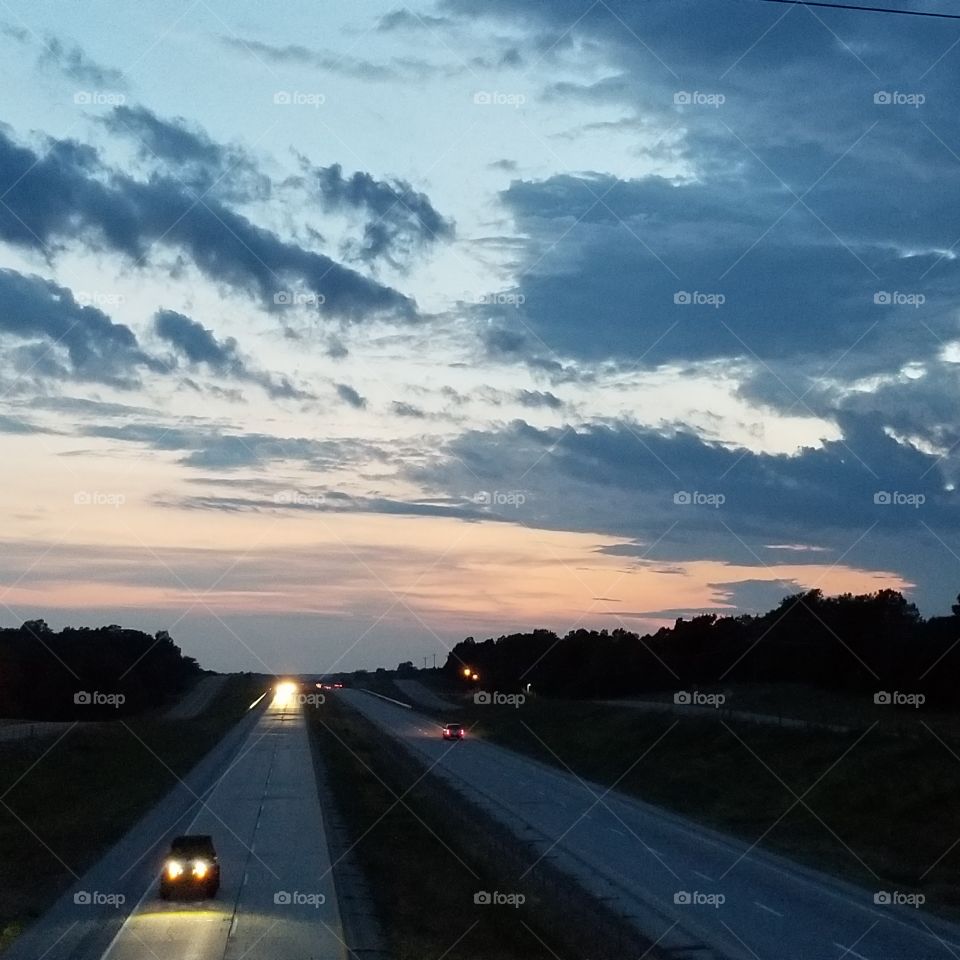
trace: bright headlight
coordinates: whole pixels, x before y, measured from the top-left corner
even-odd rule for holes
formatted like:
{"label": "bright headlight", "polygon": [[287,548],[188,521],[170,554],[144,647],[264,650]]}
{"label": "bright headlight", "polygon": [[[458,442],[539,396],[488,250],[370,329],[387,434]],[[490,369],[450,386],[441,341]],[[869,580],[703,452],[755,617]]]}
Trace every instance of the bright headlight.
{"label": "bright headlight", "polygon": [[169,860],[166,865],[167,874],[171,879],[179,877],[184,872],[184,865],[180,861],[174,860]]}
{"label": "bright headlight", "polygon": [[204,861],[198,860],[193,862],[193,875],[198,878],[203,878],[206,874],[208,870],[208,864]]}

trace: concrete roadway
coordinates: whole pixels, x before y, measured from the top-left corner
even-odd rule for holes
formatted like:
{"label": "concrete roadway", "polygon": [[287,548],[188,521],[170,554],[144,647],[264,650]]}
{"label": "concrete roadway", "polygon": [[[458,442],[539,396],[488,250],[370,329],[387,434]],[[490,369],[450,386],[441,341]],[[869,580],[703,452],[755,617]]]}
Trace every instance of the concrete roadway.
{"label": "concrete roadway", "polygon": [[747,845],[655,807],[489,743],[468,738],[462,742],[443,742],[437,721],[354,689],[336,693],[431,765],[434,771],[467,797],[473,799],[553,863],[634,921],[647,936],[676,951],[673,956],[734,958],[738,960],[956,960],[960,955],[960,929],[919,909],[874,903],[875,890],[861,889]]}
{"label": "concrete roadway", "polygon": [[[168,796],[46,915],[17,941],[3,960],[172,960],[238,960],[242,957],[276,960],[343,960],[347,958],[303,711],[292,698],[277,697],[228,744],[214,754],[205,775],[211,784],[201,804],[194,798],[202,790],[187,784],[187,794],[195,796],[185,813]],[[212,834],[219,855],[222,879],[219,894],[211,900],[162,901],[158,893],[158,879],[169,840],[178,833]],[[109,901],[123,896],[126,902],[118,908]]]}

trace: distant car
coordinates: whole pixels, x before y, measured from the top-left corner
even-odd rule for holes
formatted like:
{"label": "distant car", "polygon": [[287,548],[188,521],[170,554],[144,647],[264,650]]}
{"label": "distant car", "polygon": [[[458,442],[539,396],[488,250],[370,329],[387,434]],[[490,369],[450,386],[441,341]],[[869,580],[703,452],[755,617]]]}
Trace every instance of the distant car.
{"label": "distant car", "polygon": [[454,723],[450,723],[443,726],[442,731],[442,738],[445,740],[462,740],[465,736],[465,728],[460,724]]}
{"label": "distant car", "polygon": [[173,897],[184,898],[196,894],[208,898],[215,896],[220,886],[220,864],[210,835],[182,835],[174,839],[164,863],[160,886],[160,895],[164,900]]}

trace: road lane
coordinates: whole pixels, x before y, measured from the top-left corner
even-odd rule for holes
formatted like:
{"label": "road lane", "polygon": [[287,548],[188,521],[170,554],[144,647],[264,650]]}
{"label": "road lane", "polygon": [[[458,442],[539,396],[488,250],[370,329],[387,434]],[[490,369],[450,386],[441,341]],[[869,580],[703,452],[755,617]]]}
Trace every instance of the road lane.
{"label": "road lane", "polygon": [[[156,883],[151,886],[103,955],[103,960],[238,960],[242,957],[268,957],[272,960],[346,960],[347,955],[333,883],[303,709],[292,699],[279,699],[266,710],[233,764],[184,832],[212,834],[221,862],[221,888],[213,900],[177,902],[160,900]],[[158,877],[163,851],[154,871]]]}
{"label": "road lane", "polygon": [[953,960],[960,955],[960,929],[923,911],[874,904],[874,894],[746,845],[674,815],[478,739],[451,744],[441,741],[437,721],[356,691],[343,690],[339,695],[424,759],[455,788],[474,799],[557,866],[577,876],[591,891],[608,898],[626,914],[638,917],[638,925],[653,939],[663,934],[673,941],[682,930],[687,944],[697,940],[715,947],[715,955],[756,960],[915,960]]}

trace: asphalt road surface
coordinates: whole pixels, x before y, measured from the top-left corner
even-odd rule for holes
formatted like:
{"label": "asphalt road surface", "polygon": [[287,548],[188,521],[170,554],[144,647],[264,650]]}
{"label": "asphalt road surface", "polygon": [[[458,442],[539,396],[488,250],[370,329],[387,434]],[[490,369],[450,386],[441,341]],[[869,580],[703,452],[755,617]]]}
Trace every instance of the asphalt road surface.
{"label": "asphalt road surface", "polygon": [[[168,796],[30,930],[11,947],[10,960],[196,960],[255,960],[347,960],[302,707],[277,699],[254,718],[206,764],[210,769],[196,771],[201,782],[186,785],[187,804]],[[214,837],[221,865],[221,888],[211,900],[164,901],[159,898],[158,879],[169,840],[178,833],[207,833]]]}
{"label": "asphalt road surface", "polygon": [[956,960],[960,955],[960,927],[943,922],[921,909],[874,902],[875,894],[897,895],[892,888],[862,889],[789,862],[624,795],[483,741],[443,742],[437,721],[354,690],[345,690],[337,694],[419,755],[455,788],[476,801],[559,868],[575,876],[587,888],[634,921],[650,939],[678,949],[677,955],[762,960]]}

